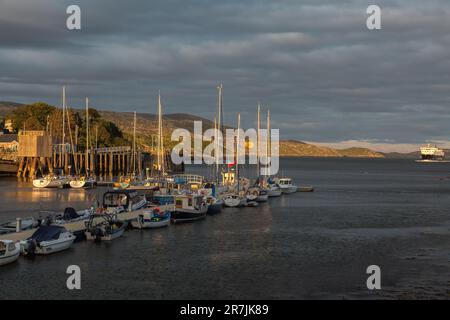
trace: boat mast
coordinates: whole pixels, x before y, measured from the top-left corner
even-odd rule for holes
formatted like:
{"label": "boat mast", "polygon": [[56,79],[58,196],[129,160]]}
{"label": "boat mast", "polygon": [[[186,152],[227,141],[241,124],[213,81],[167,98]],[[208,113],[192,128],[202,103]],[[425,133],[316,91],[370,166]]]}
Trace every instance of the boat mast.
{"label": "boat mast", "polygon": [[158,169],[162,175],[163,177],[164,175],[164,153],[163,134],[162,111],[161,98],[161,96],[159,92],[158,97]]}
{"label": "boat mast", "polygon": [[134,113],[133,130],[133,177],[135,177],[136,171],[136,110]]}
{"label": "boat mast", "polygon": [[260,138],[260,105],[258,102],[257,111],[257,139],[256,152],[257,166],[257,170],[258,184],[260,184],[259,178],[260,176],[260,165],[259,156]]}
{"label": "boat mast", "polygon": [[269,165],[271,154],[270,156],[271,144],[270,134],[271,136],[270,129],[270,109],[268,109],[267,118],[267,134],[266,153],[266,175],[269,176],[270,176],[270,168],[269,170],[270,165]]}
{"label": "boat mast", "polygon": [[87,96],[85,100],[86,116],[86,148],[85,165],[86,171],[85,169],[86,175],[87,176],[91,175],[90,174],[89,165],[89,100]]}
{"label": "boat mast", "polygon": [[[216,183],[218,186],[219,182],[220,162],[219,155],[223,153],[223,144],[221,144],[220,134],[222,133],[222,121],[223,123],[222,114],[222,102],[223,88],[223,84],[221,84],[217,86],[218,96],[218,100],[217,105],[218,103],[217,118],[217,124],[216,137],[217,143],[216,170]],[[222,152],[219,152],[219,148],[222,148]]]}
{"label": "boat mast", "polygon": [[240,188],[239,169],[239,156],[240,138],[240,113],[238,113],[238,120],[237,130],[238,130],[237,134],[236,153],[236,168],[237,186],[237,194],[239,197]]}
{"label": "boat mast", "polygon": [[62,97],[62,142],[61,149],[62,147],[61,154],[61,159],[60,164],[61,162],[61,167],[64,167],[65,157],[64,158],[65,152],[65,107],[66,103],[65,86],[63,86]]}

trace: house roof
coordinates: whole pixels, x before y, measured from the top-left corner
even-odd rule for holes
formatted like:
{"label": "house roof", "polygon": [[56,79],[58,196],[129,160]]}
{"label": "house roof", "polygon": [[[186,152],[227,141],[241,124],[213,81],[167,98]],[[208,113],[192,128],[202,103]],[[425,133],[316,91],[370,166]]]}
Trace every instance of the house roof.
{"label": "house roof", "polygon": [[1,135],[0,136],[0,143],[10,143],[14,141],[17,141],[18,143],[18,135],[16,134],[3,134]]}

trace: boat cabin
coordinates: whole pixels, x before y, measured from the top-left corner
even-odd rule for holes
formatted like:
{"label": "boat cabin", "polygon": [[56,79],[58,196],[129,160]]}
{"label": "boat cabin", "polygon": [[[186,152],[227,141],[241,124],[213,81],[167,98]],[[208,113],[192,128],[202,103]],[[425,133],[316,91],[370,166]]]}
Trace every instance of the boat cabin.
{"label": "boat cabin", "polygon": [[289,178],[281,178],[280,180],[279,178],[278,184],[282,186],[285,185],[285,186],[290,185],[292,185],[292,180]]}
{"label": "boat cabin", "polygon": [[115,208],[122,207],[127,210],[132,206],[132,204],[139,201],[141,197],[139,195],[136,190],[116,190],[112,191],[109,191],[104,194],[103,199],[103,206],[105,209],[110,208]]}
{"label": "boat cabin", "polygon": [[15,243],[12,241],[4,240],[6,241],[0,241],[0,256],[2,256],[9,252],[11,252],[15,250]]}
{"label": "boat cabin", "polygon": [[199,195],[175,195],[174,198],[175,205],[175,209],[187,209],[191,210],[195,209],[196,210],[201,207],[203,200],[203,196]]}

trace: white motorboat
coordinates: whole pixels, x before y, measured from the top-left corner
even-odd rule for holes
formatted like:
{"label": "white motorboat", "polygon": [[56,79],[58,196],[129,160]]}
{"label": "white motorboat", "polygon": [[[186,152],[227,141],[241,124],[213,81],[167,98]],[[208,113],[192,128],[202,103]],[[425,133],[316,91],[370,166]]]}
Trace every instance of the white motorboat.
{"label": "white motorboat", "polygon": [[65,208],[64,213],[56,215],[52,220],[53,224],[62,225],[68,223],[89,219],[91,215],[95,213],[95,209],[92,207],[88,209],[77,211],[73,208],[72,207],[69,207]]}
{"label": "white motorboat", "polygon": [[20,254],[20,245],[18,242],[14,242],[9,240],[0,240],[0,266],[5,265],[11,263],[15,261],[19,258]]}
{"label": "white motorboat", "polygon": [[171,216],[171,211],[163,211],[158,207],[153,208],[145,209],[141,215],[140,213],[136,220],[131,221],[131,225],[135,228],[142,229],[155,228],[159,228],[167,226],[170,224]]}
{"label": "white motorboat", "polygon": [[265,188],[261,188],[259,191],[258,197],[256,199],[257,202],[264,202],[268,201],[269,193],[268,195],[268,190],[264,189]]}
{"label": "white motorboat", "polygon": [[105,209],[110,208],[116,208],[118,209],[123,208],[123,210],[129,212],[141,209],[147,204],[147,201],[145,195],[140,195],[134,190],[116,190],[110,191],[105,193],[103,197],[103,206]]}
{"label": "white motorboat", "polygon": [[122,236],[128,224],[125,221],[117,220],[115,215],[101,214],[94,214],[96,215],[91,215],[90,220],[86,222],[86,229],[85,234],[87,240],[104,241],[110,241],[118,238]]}
{"label": "white motorboat", "polygon": [[223,199],[225,206],[230,207],[236,207],[245,206],[247,202],[247,199],[243,197],[237,196],[239,195],[231,194],[233,195],[228,195],[223,198]]}
{"label": "white motorboat", "polygon": [[268,197],[277,197],[281,196],[282,192],[281,188],[279,187],[275,184],[269,184],[267,187]]}
{"label": "white motorboat", "polygon": [[69,184],[71,188],[75,189],[79,189],[94,188],[96,185],[96,181],[94,178],[90,177],[80,177],[82,178],[78,178],[70,180]]}
{"label": "white motorboat", "polygon": [[35,231],[31,237],[25,240],[20,242],[21,248],[22,253],[27,254],[33,254],[46,255],[58,252],[69,249],[72,245],[76,238],[71,232],[67,231],[64,227],[51,225],[52,226],[41,226]]}
{"label": "white motorboat", "polygon": [[297,192],[297,189],[298,187],[292,183],[292,179],[288,178],[282,178],[277,180],[277,183],[281,190],[283,194],[289,194]]}
{"label": "white motorboat", "polygon": [[8,234],[12,233],[19,232],[31,229],[37,226],[38,222],[33,218],[31,217],[27,217],[29,218],[19,218],[15,220],[17,221],[12,221],[1,224],[0,225],[0,235]]}
{"label": "white motorboat", "polygon": [[65,177],[53,176],[47,176],[42,178],[34,179],[33,182],[33,186],[37,188],[62,188],[68,184],[69,183],[69,179]]}

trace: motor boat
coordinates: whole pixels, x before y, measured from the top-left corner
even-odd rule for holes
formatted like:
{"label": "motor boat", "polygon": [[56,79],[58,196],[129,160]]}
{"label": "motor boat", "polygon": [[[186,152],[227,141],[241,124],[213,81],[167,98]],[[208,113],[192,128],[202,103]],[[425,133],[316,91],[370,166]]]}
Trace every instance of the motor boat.
{"label": "motor boat", "polygon": [[269,198],[268,191],[269,190],[262,188],[260,188],[258,196],[256,199],[257,202],[264,202],[268,201],[268,196]]}
{"label": "motor boat", "polygon": [[47,215],[43,223],[43,224],[48,225],[62,225],[73,222],[89,219],[90,215],[94,214],[96,212],[92,206],[91,208],[78,211],[71,207],[65,208],[63,213],[58,213],[50,211],[41,211],[40,214],[45,214]]}
{"label": "motor boat", "polygon": [[59,176],[46,176],[41,178],[35,179],[33,181],[33,186],[37,188],[63,188],[68,185],[69,181],[70,181],[67,177]]}
{"label": "motor boat", "polygon": [[67,231],[64,227],[60,226],[50,225],[52,226],[41,226],[35,231],[31,237],[25,240],[20,242],[21,252],[26,255],[31,254],[47,255],[69,249],[72,245],[76,238],[71,232]]}
{"label": "motor boat", "polygon": [[122,236],[128,224],[125,221],[117,220],[116,215],[102,214],[95,214],[90,216],[89,220],[85,222],[86,226],[85,236],[87,240],[104,241],[110,241],[118,238]]}
{"label": "motor boat", "polygon": [[147,201],[145,195],[140,195],[134,190],[115,190],[106,192],[103,196],[103,205],[104,209],[112,208],[121,209],[129,212],[141,209],[147,204]]}
{"label": "motor boat", "polygon": [[236,207],[245,206],[247,202],[247,200],[245,197],[241,197],[237,195],[233,194],[229,195],[228,195],[223,198],[224,204],[225,206],[230,207]]}
{"label": "motor boat", "polygon": [[297,186],[292,183],[292,179],[288,178],[280,178],[282,179],[278,179],[277,184],[280,188],[283,194],[289,194],[297,192]]}
{"label": "motor boat", "polygon": [[224,204],[224,201],[213,196],[208,196],[206,197],[205,197],[208,207],[207,214],[213,214],[220,213]]}
{"label": "motor boat", "polygon": [[276,184],[274,183],[270,183],[272,184],[268,184],[267,187],[268,197],[277,197],[281,196],[282,192],[281,188]]}
{"label": "motor boat", "polygon": [[21,232],[27,230],[29,230],[38,226],[39,222],[34,219],[35,218],[29,217],[27,218],[19,218],[14,221],[7,222],[2,224],[0,224],[0,235],[3,235],[12,233]]}
{"label": "motor boat", "polygon": [[79,177],[81,178],[77,178],[70,180],[69,184],[71,188],[76,189],[84,189],[93,188],[96,186],[97,182],[95,178],[91,177]]}
{"label": "motor boat", "polygon": [[19,258],[20,254],[20,243],[9,240],[0,240],[0,266],[1,266],[14,262]]}
{"label": "motor boat", "polygon": [[168,226],[170,222],[171,218],[171,212],[162,210],[158,207],[144,209],[143,213],[139,215],[136,220],[131,221],[131,225],[135,228],[141,229],[154,228],[158,228]]}
{"label": "motor boat", "polygon": [[171,218],[172,223],[200,220],[205,218],[208,210],[208,207],[202,195],[194,194],[182,194],[180,195],[175,195],[174,198],[175,208]]}

